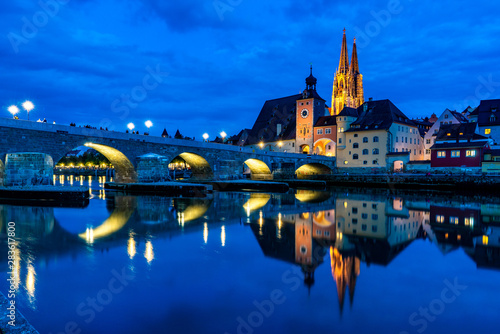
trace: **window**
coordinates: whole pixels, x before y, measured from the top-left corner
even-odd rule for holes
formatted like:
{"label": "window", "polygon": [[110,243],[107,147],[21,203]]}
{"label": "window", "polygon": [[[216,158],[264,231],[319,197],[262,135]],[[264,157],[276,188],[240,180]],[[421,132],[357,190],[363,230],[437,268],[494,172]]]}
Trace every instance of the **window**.
{"label": "window", "polygon": [[354,137],[358,137],[358,134],[354,134]]}
{"label": "window", "polygon": [[342,138],[339,138],[338,140],[339,144],[342,144]]}
{"label": "window", "polygon": [[372,204],[372,209],[376,209],[375,210],[377,209],[377,204]]}
{"label": "window", "polygon": [[416,149],[414,149],[414,155],[416,155]]}
{"label": "window", "polygon": [[366,231],[367,229],[367,225],[366,224],[362,224],[362,231]]}
{"label": "window", "polygon": [[344,131],[344,129],[345,128],[342,127],[338,128],[338,132],[341,133],[345,132]]}
{"label": "window", "polygon": [[440,158],[445,158],[446,156],[446,151],[438,151],[437,153],[437,157]]}
{"label": "window", "polygon": [[364,213],[362,215],[362,219],[367,219],[368,218],[368,214]]}
{"label": "window", "polygon": [[398,142],[398,137],[396,135],[395,141]]}
{"label": "window", "polygon": [[450,220],[450,224],[453,224],[458,225],[459,223],[459,218],[457,217],[452,217],[451,215]]}
{"label": "window", "polygon": [[318,135],[322,135],[323,134],[323,130],[321,129],[317,129],[317,133]]}
{"label": "window", "polygon": [[374,136],[373,138],[373,142],[379,142],[379,137],[378,136]]}
{"label": "window", "polygon": [[363,149],[362,154],[364,155],[368,155],[369,153],[368,149]]}
{"label": "window", "polygon": [[465,218],[464,221],[464,225],[467,226],[473,227],[474,225],[474,217],[469,217],[471,218]]}
{"label": "window", "polygon": [[408,137],[405,137],[405,143],[408,143]]}
{"label": "window", "polygon": [[328,145],[328,150],[331,150],[331,145]]}
{"label": "window", "polygon": [[412,144],[412,138],[410,138],[410,144]]}
{"label": "window", "polygon": [[353,148],[359,148],[359,144],[357,143],[353,143]]}
{"label": "window", "polygon": [[377,231],[377,226],[376,225],[372,225],[372,232],[376,233]]}
{"label": "window", "polygon": [[363,143],[368,143],[368,137],[363,137]]}
{"label": "window", "polygon": [[379,149],[377,148],[375,148],[372,150],[372,154],[377,155],[379,154]]}
{"label": "window", "polygon": [[367,160],[363,161],[363,165],[367,165],[369,163],[366,161]]}
{"label": "window", "polygon": [[353,160],[357,160],[358,158],[358,154],[353,154]]}
{"label": "window", "polygon": [[450,115],[446,114],[444,118],[447,119],[448,119],[448,116]]}
{"label": "window", "polygon": [[378,215],[376,214],[372,214],[372,220],[377,220],[378,219]]}
{"label": "window", "polygon": [[437,215],[436,218],[436,222],[439,223],[443,223],[444,221],[444,216],[442,215]]}
{"label": "window", "polygon": [[325,130],[325,134],[331,134],[331,128],[326,128]]}
{"label": "window", "polygon": [[485,129],[485,134],[487,135],[491,134],[491,129],[487,128],[489,129]]}
{"label": "window", "polygon": [[431,140],[430,139],[426,139],[426,144],[431,144]]}
{"label": "window", "polygon": [[454,150],[452,151],[451,152],[451,157],[454,158],[460,157],[460,151],[458,150]]}
{"label": "window", "polygon": [[476,150],[467,150],[466,153],[466,157],[475,157],[476,155]]}
{"label": "window", "polygon": [[492,115],[490,118],[490,122],[495,122],[496,121],[496,117]]}
{"label": "window", "polygon": [[[355,214],[359,213],[358,212],[358,208],[357,207],[353,207],[352,209],[352,213]],[[354,219],[353,220],[354,222]]]}
{"label": "window", "polygon": [[373,165],[377,165],[378,163],[378,161],[377,160],[373,160],[372,163]]}

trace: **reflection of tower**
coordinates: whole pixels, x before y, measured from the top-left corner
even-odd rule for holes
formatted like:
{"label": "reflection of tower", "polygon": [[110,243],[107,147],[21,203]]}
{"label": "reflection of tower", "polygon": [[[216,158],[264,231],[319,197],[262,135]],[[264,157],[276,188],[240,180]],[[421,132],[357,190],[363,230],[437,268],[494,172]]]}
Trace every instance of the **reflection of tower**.
{"label": "reflection of tower", "polygon": [[337,249],[331,246],[330,250],[332,274],[333,278],[336,283],[339,301],[340,310],[341,314],[343,311],[345,295],[347,288],[349,289],[350,304],[352,307],[357,277],[360,273],[360,260],[353,254],[345,256],[339,253]]}

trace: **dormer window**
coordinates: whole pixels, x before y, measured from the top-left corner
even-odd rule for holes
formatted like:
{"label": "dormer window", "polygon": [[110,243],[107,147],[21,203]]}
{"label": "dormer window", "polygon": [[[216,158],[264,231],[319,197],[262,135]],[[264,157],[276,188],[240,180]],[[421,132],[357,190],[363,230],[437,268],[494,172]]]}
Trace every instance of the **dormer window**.
{"label": "dormer window", "polygon": [[458,134],[461,136],[463,136],[463,133],[461,132]]}
{"label": "dormer window", "polygon": [[447,119],[448,119],[448,116],[450,115],[446,114],[444,118]]}

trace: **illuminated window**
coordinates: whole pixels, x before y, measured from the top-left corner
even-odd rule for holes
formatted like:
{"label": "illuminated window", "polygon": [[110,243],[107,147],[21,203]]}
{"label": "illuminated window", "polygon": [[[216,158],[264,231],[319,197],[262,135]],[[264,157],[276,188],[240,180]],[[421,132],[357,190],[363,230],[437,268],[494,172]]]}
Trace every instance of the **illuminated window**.
{"label": "illuminated window", "polygon": [[482,241],[483,245],[488,245],[489,238],[487,237],[489,236],[483,235]]}
{"label": "illuminated window", "polygon": [[444,216],[442,215],[437,215],[436,218],[436,222],[439,223],[443,223],[444,221]]}
{"label": "illuminated window", "polygon": [[437,153],[437,157],[440,158],[445,158],[446,156],[446,151],[438,151]]}
{"label": "illuminated window", "polygon": [[345,132],[344,131],[344,129],[345,128],[342,127],[338,128],[338,132],[341,133]]}
{"label": "illuminated window", "polygon": [[467,150],[466,153],[466,157],[475,157],[476,155],[476,150]]}
{"label": "illuminated window", "polygon": [[450,217],[450,224],[453,224],[458,225],[459,221],[459,218],[457,217]]}
{"label": "illuminated window", "polygon": [[491,133],[491,129],[485,129],[485,134],[488,135]]}
{"label": "illuminated window", "polygon": [[454,158],[460,157],[460,151],[458,150],[453,150],[455,151],[451,151],[451,157]]}
{"label": "illuminated window", "polygon": [[474,217],[471,217],[467,218],[467,216],[464,220],[465,227],[466,226],[468,226],[473,227],[474,225]]}

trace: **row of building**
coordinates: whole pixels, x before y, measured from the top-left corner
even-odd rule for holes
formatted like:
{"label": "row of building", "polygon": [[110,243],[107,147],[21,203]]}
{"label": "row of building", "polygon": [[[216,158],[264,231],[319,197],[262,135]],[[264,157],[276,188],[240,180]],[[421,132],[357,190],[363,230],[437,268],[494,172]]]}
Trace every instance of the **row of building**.
{"label": "row of building", "polygon": [[330,108],[316,90],[317,80],[313,75],[312,70],[306,80],[306,87],[301,94],[266,101],[252,129],[244,129],[236,136],[228,138],[230,144],[252,147],[256,150],[263,150],[335,156],[338,169],[367,168],[385,170],[423,170],[438,169],[466,171],[500,172],[500,100],[483,100],[477,108],[468,108],[461,113],[447,109],[438,117],[434,115],[421,119],[410,119],[389,100],[364,100],[362,77],[359,68],[355,39],[350,64],[348,58],[346,36],[344,31],[339,66],[336,70]]}

